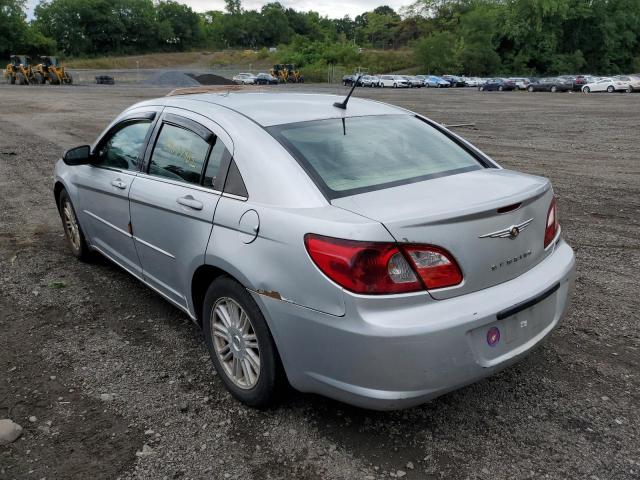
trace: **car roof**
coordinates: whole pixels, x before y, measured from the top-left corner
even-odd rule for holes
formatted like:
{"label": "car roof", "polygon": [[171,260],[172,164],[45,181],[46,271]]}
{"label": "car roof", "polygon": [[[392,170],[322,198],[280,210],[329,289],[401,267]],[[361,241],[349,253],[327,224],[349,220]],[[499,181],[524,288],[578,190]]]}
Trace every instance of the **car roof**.
{"label": "car roof", "polygon": [[[335,101],[344,101],[345,95],[310,94],[294,93],[271,93],[243,92],[241,93],[212,93],[167,97],[167,105],[171,105],[179,108],[182,102],[199,101],[225,107],[242,115],[264,127],[276,125],[332,118],[373,115],[405,114],[409,111],[376,101],[352,97],[349,101],[346,111],[332,105]],[[206,116],[206,111],[198,112]],[[283,116],[283,111],[288,113]]]}

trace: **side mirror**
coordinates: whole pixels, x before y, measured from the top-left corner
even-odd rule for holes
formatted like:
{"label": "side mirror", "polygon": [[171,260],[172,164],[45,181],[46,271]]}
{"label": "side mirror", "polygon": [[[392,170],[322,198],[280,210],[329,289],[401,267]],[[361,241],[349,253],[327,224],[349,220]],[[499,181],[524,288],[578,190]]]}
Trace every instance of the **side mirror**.
{"label": "side mirror", "polygon": [[63,160],[65,164],[73,166],[78,165],[82,165],[90,163],[91,157],[90,145],[83,145],[67,150],[63,156]]}

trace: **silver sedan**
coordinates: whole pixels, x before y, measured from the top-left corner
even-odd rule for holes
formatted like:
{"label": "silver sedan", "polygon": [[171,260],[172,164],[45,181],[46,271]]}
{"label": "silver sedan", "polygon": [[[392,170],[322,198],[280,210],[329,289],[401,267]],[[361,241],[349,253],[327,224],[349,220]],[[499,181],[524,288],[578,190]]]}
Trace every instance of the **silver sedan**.
{"label": "silver sedan", "polygon": [[345,106],[335,96],[281,93],[235,93],[165,97],[136,104],[118,116],[93,144],[70,149],[56,165],[54,194],[73,255],[87,261],[97,251],[143,282],[202,326],[212,362],[229,392],[246,404],[259,407],[272,403],[287,382],[300,391],[313,392],[367,408],[390,409],[412,406],[491,374],[523,357],[558,325],[567,306],[574,275],[574,254],[561,236],[553,190],[548,179],[506,170],[460,137],[427,118],[391,105],[354,98]]}

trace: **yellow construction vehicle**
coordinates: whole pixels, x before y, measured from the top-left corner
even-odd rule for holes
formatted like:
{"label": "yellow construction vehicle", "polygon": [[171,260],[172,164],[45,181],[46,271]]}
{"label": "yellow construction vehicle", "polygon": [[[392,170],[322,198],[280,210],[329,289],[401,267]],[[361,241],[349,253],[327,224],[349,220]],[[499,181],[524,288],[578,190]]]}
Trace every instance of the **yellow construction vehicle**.
{"label": "yellow construction vehicle", "polygon": [[274,77],[281,83],[285,83],[287,82],[288,74],[287,70],[283,64],[274,64],[272,69],[270,70],[270,74]]}
{"label": "yellow construction vehicle", "polygon": [[279,83],[303,83],[304,80],[298,69],[297,71],[294,64],[275,64],[270,71],[271,75],[278,79]]}
{"label": "yellow construction vehicle", "polygon": [[287,71],[287,82],[292,83],[304,83],[304,79],[299,70],[297,70],[295,64],[285,64],[285,68]]}
{"label": "yellow construction vehicle", "polygon": [[4,77],[12,84],[26,85],[36,83],[36,81],[33,70],[30,64],[30,57],[23,55],[11,55],[10,62],[7,66],[4,72]]}
{"label": "yellow construction vehicle", "polygon": [[43,84],[47,82],[52,85],[65,84],[72,84],[73,82],[72,76],[65,71],[65,67],[60,65],[56,57],[50,56],[41,56],[41,63],[34,67],[34,75],[36,83]]}

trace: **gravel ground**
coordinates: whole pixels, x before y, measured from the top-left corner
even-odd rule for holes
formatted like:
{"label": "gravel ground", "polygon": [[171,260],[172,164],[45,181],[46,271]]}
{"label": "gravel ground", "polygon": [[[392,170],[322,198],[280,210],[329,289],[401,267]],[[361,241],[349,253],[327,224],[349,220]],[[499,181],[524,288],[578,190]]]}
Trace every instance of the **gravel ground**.
{"label": "gravel ground", "polygon": [[[475,122],[475,127],[456,130],[507,167],[550,177],[557,191],[564,236],[576,251],[578,266],[574,303],[562,325],[525,360],[499,374],[410,410],[384,413],[361,410],[315,396],[291,392],[278,407],[263,412],[245,408],[228,396],[209,362],[199,330],[186,316],[121,270],[102,260],[88,265],[75,260],[66,247],[51,193],[53,164],[64,148],[92,141],[113,116],[135,101],[165,94],[167,89],[134,87],[2,87],[0,93],[5,108],[0,113],[0,416],[11,419],[25,427],[21,439],[0,448],[0,478],[245,479],[375,479],[379,478],[476,479],[631,479],[640,477],[640,333],[639,318],[640,158],[638,154],[640,95],[481,93],[471,89],[431,90],[358,89],[357,93],[413,109],[443,123]],[[292,86],[280,88],[345,92],[342,88]]]}

